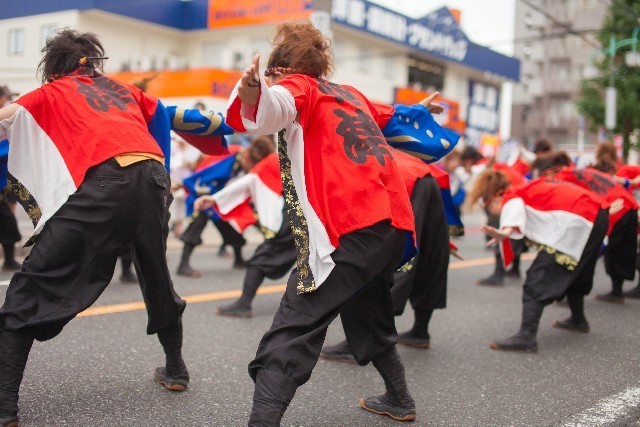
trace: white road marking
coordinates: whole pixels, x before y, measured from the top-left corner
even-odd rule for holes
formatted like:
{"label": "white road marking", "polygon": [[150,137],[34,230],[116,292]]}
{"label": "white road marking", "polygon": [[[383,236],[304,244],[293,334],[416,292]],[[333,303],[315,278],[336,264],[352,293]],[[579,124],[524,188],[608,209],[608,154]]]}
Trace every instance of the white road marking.
{"label": "white road marking", "polygon": [[0,281],[0,286],[8,286],[10,282],[10,280],[6,280],[4,281]]}
{"label": "white road marking", "polygon": [[595,406],[581,413],[576,415],[563,425],[563,427],[592,427],[601,426],[615,421],[623,417],[633,408],[637,407],[640,403],[640,387],[631,387],[621,393],[602,400]]}

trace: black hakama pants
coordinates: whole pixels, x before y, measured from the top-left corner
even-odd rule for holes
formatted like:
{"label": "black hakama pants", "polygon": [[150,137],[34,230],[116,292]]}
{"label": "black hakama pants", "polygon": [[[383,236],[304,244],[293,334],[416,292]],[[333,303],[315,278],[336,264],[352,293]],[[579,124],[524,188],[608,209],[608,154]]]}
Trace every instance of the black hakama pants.
{"label": "black hakama pants", "polygon": [[[195,247],[203,243],[201,236],[210,217],[202,212],[197,215],[193,216],[186,229],[180,238],[184,242]],[[223,240],[223,245],[229,245],[234,248],[240,248],[244,246],[246,241],[242,235],[227,222],[219,218],[211,221],[219,232]]]}
{"label": "black hakama pants", "polygon": [[608,244],[604,254],[604,259],[606,272],[614,281],[619,280],[634,280],[635,274],[637,251],[638,223],[637,210],[631,210],[623,215],[615,225],[609,237]]}
{"label": "black hakama pants", "polygon": [[134,251],[141,287],[149,318],[146,332],[150,334],[177,325],[186,304],[174,291],[166,260],[166,239],[168,235],[168,207],[171,201],[169,176],[161,163],[149,159],[121,168],[113,158],[90,169],[80,187],[48,221],[37,238],[31,253],[24,262],[21,271],[14,274],[7,290],[4,304],[0,310],[0,329],[8,331],[25,331],[41,341],[55,337],[71,319],[94,303],[112,279],[117,259],[123,248],[130,243]]}
{"label": "black hakama pants", "polygon": [[523,302],[534,300],[543,305],[547,305],[563,297],[568,294],[572,294],[584,296],[590,293],[593,286],[593,280],[596,263],[604,238],[608,229],[608,211],[602,208],[597,216],[579,262],[572,271],[565,266],[558,262],[558,254],[552,254],[544,250],[540,251],[527,272],[523,288]]}
{"label": "black hakama pants", "polygon": [[374,358],[395,345],[397,338],[390,295],[390,290],[393,280],[393,273],[401,261],[407,236],[405,232],[392,227],[388,221],[382,221],[371,226],[342,236],[338,247],[331,256],[335,265],[327,279],[312,293],[297,294],[298,272],[295,268],[289,278],[286,290],[272,324],[260,342],[255,359],[249,365],[249,372],[254,382],[259,371],[264,369],[273,377],[282,379],[281,383],[291,383],[295,389],[307,382],[318,359],[330,323],[340,314],[347,339],[358,364],[365,365]]}
{"label": "black hakama pants", "polygon": [[394,285],[391,290],[394,311],[394,315],[401,315],[408,300],[415,312],[429,312],[435,309],[445,308],[447,295],[447,273],[449,262],[449,235],[441,192],[436,179],[430,176],[426,176],[417,181],[411,195],[411,203],[415,219],[416,231],[416,243],[419,251],[408,267],[394,273]]}

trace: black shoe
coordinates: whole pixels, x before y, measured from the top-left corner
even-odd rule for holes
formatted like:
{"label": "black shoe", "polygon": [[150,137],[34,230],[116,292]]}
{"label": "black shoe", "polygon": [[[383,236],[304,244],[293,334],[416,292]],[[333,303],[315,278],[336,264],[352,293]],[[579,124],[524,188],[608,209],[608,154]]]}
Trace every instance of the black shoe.
{"label": "black shoe", "polygon": [[178,376],[174,377],[170,375],[165,367],[160,367],[155,369],[154,376],[155,381],[164,386],[166,389],[174,391],[185,391],[187,388],[189,380],[188,373],[186,377],[182,376]]}
{"label": "black shoe", "polygon": [[483,286],[503,286],[504,284],[504,276],[501,274],[495,274],[495,273],[490,276],[484,279],[477,281],[477,284]]}
{"label": "black shoe", "polygon": [[22,266],[22,264],[14,260],[10,260],[12,261],[5,261],[5,262],[2,267],[2,271],[9,272],[13,272],[20,271]]}
{"label": "black shoe", "polygon": [[406,407],[394,404],[387,399],[385,395],[375,396],[360,400],[359,404],[361,408],[374,413],[388,416],[397,421],[410,421],[415,420],[416,416],[415,405],[411,405]]}
{"label": "black shoe", "polygon": [[624,294],[622,295],[614,295],[613,293],[609,292],[610,293],[603,294],[599,294],[594,297],[595,300],[615,304],[624,304]]}
{"label": "black shoe", "polygon": [[180,265],[177,270],[177,274],[181,276],[184,276],[194,278],[198,278],[202,277],[202,273],[193,269],[188,265]]}
{"label": "black shoe", "polygon": [[227,257],[230,255],[225,245],[222,245],[219,250],[217,256],[220,257]]}
{"label": "black shoe", "polygon": [[631,290],[626,292],[623,292],[623,295],[625,298],[640,299],[640,285],[637,286]]}
{"label": "black shoe", "polygon": [[535,337],[531,335],[520,332],[519,333],[511,337],[504,340],[492,342],[490,344],[490,348],[495,350],[504,351],[531,352],[537,351],[537,341]]}
{"label": "black shoe", "polygon": [[241,259],[239,260],[235,260],[233,264],[233,268],[236,269],[246,269],[247,267],[247,262]]}
{"label": "black shoe", "polygon": [[0,417],[0,427],[18,427],[19,425],[19,419],[17,415],[13,416]]}
{"label": "black shoe", "polygon": [[590,329],[588,322],[585,320],[580,322],[576,322],[571,316],[567,319],[562,321],[555,321],[552,323],[552,327],[568,331],[582,333],[589,333]]}
{"label": "black shoe", "polygon": [[426,349],[430,347],[430,336],[424,337],[419,337],[413,334],[411,330],[403,333],[398,334],[398,343],[407,346],[415,348]]}
{"label": "black shoe", "polygon": [[252,316],[251,302],[248,303],[239,299],[234,302],[225,306],[221,306],[216,309],[216,314],[222,316],[242,318],[251,318]]}
{"label": "black shoe", "polygon": [[520,269],[511,269],[505,273],[505,276],[508,278],[515,279],[519,279],[521,278],[521,274],[519,270]]}
{"label": "black shoe", "polygon": [[122,273],[119,279],[121,283],[132,284],[138,284],[139,282],[137,277],[136,274],[129,270]]}
{"label": "black shoe", "polygon": [[320,354],[320,358],[330,361],[340,362],[344,363],[353,364],[357,364],[357,363],[350,349],[346,340],[332,346],[324,346]]}

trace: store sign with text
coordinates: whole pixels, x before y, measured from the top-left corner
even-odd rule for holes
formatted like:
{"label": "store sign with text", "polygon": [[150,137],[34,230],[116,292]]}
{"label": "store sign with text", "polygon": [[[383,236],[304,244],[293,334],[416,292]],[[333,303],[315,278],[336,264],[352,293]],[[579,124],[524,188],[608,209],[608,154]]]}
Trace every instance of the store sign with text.
{"label": "store sign with text", "polygon": [[[464,133],[465,127],[465,122],[459,119],[459,103],[450,99],[442,97],[438,97],[434,102],[442,105],[444,109],[442,113],[434,116],[436,122],[445,127],[461,134]],[[413,105],[418,103],[425,98],[429,96],[429,93],[422,91],[415,90],[411,88],[397,88],[395,91],[394,100],[393,104]]]}
{"label": "store sign with text", "polygon": [[289,20],[304,19],[309,19],[312,9],[312,0],[210,0],[208,14],[208,28],[240,27],[241,26],[282,22]]}
{"label": "store sign with text", "polygon": [[457,21],[457,16],[445,6],[419,19],[415,19],[390,10],[366,0],[333,0],[331,14],[333,22],[389,40],[445,60],[456,62],[474,69],[504,77],[515,81],[519,81],[520,65],[519,60],[504,55],[470,41]]}
{"label": "store sign with text", "polygon": [[466,131],[467,143],[474,146],[479,146],[486,135],[497,135],[499,131],[499,102],[500,92],[498,87],[471,80],[469,83],[469,102],[467,114],[467,127]]}
{"label": "store sign with text", "polygon": [[209,96],[223,98],[228,98],[242,74],[242,72],[218,69],[208,69],[198,69],[175,71],[141,72],[121,72],[109,74],[111,78],[127,83],[132,84],[147,82],[147,93],[160,98]]}
{"label": "store sign with text", "polygon": [[444,8],[420,20],[410,18],[364,0],[333,0],[332,16],[335,21],[361,29],[406,45],[443,56],[459,62],[465,59],[469,42],[464,34],[457,25],[453,16],[449,10]]}

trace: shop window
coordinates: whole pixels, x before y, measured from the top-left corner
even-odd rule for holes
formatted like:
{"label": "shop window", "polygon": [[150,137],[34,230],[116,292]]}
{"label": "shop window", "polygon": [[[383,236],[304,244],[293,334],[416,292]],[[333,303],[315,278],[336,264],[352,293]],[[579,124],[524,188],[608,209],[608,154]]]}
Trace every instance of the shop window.
{"label": "shop window", "polygon": [[25,28],[17,28],[9,30],[8,35],[8,54],[13,55],[18,55],[24,53],[25,47]]}
{"label": "shop window", "polygon": [[430,91],[435,90],[442,91],[444,84],[444,80],[445,68],[440,65],[415,58],[408,58],[408,70],[409,74],[408,79],[409,85],[419,90],[425,90]]}
{"label": "shop window", "polygon": [[358,70],[363,74],[369,74],[371,67],[371,50],[364,46],[359,46],[358,63]]}
{"label": "shop window", "polygon": [[57,28],[58,28],[57,24],[47,24],[40,27],[40,48],[43,48],[45,45],[47,40],[53,36],[57,32]]}

